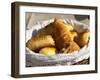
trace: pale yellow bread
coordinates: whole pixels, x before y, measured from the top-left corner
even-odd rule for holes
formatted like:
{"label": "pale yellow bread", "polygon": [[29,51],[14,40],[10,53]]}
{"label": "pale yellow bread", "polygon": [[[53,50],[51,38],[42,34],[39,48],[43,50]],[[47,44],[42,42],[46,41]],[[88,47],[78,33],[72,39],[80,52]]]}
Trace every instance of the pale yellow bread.
{"label": "pale yellow bread", "polygon": [[52,56],[56,54],[56,48],[52,47],[46,47],[44,48],[43,48],[38,52],[47,56]]}

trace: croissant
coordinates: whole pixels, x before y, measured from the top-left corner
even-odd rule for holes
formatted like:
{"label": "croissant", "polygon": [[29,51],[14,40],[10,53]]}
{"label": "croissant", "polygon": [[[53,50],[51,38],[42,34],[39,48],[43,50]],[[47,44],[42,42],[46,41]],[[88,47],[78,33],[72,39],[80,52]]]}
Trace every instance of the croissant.
{"label": "croissant", "polygon": [[40,49],[44,47],[53,46],[55,46],[55,43],[51,35],[35,35],[37,36],[32,36],[32,38],[26,43],[26,47],[27,47],[32,50],[36,50]]}
{"label": "croissant", "polygon": [[[54,28],[55,32],[54,31],[55,35],[54,33],[54,38],[56,46],[58,49],[59,50],[63,48],[65,44],[68,44],[73,41],[74,37],[78,34],[74,32],[70,32],[74,29],[73,28],[71,25],[67,24],[66,24],[59,19],[55,19],[55,21],[53,23]],[[74,34],[74,35],[73,36],[73,34]]]}

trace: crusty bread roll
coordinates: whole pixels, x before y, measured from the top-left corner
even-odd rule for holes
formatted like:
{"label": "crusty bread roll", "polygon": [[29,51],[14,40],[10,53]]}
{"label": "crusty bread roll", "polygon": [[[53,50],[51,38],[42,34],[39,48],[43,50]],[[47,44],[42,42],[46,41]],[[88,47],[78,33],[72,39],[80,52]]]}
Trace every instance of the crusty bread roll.
{"label": "crusty bread roll", "polygon": [[56,48],[52,47],[46,47],[44,48],[43,48],[38,52],[47,56],[52,56],[56,54]]}
{"label": "crusty bread roll", "polygon": [[26,43],[26,47],[27,47],[32,50],[35,50],[40,49],[44,47],[51,46],[55,46],[55,43],[51,35],[35,35],[37,36],[32,36],[32,38]]}

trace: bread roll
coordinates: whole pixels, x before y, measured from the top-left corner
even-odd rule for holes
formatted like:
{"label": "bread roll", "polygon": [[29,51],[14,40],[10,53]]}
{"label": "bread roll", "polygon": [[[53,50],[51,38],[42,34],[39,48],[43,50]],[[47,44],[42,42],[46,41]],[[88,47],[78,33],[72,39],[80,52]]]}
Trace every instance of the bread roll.
{"label": "bread roll", "polygon": [[52,56],[56,54],[56,48],[52,47],[46,47],[44,48],[43,48],[38,52],[47,56]]}
{"label": "bread roll", "polygon": [[81,48],[82,47],[88,43],[89,41],[90,35],[89,31],[84,31],[86,32],[79,33],[77,37],[76,36],[75,40],[78,44]]}

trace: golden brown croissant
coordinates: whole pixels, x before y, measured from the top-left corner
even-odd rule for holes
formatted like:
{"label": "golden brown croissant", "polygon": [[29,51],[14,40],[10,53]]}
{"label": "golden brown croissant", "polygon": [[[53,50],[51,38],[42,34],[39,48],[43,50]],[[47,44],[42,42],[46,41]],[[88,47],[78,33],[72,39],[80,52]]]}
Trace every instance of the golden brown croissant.
{"label": "golden brown croissant", "polygon": [[73,28],[71,25],[68,25],[64,23],[59,19],[55,19],[55,21],[53,23],[54,28],[55,32],[54,31],[55,35],[54,33],[54,38],[56,46],[58,49],[59,50],[63,48],[65,44],[68,44],[73,41],[74,37],[78,34],[74,32],[70,32],[74,29]]}
{"label": "golden brown croissant", "polygon": [[36,35],[38,36],[34,36],[26,43],[26,47],[27,47],[32,50],[35,50],[40,49],[44,47],[53,46],[55,46],[55,43],[51,35]]}

